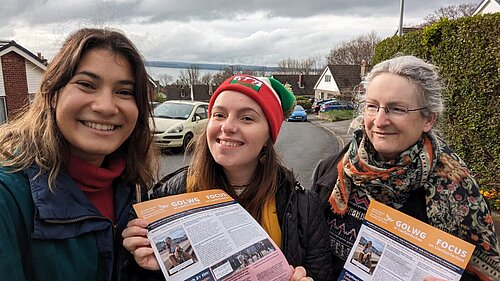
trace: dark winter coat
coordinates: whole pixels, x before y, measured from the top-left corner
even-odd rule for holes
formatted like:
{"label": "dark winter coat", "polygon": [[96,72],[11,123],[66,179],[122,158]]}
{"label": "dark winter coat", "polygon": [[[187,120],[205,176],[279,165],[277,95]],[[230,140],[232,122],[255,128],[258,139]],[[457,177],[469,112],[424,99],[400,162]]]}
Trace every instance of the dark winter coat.
{"label": "dark winter coat", "polygon": [[[337,154],[333,154],[319,162],[315,169],[313,176],[313,183],[311,189],[319,194],[329,229],[329,236],[331,237],[332,255],[333,262],[332,266],[333,272],[333,276],[336,280],[341,272],[347,256],[353,245],[356,236],[346,235],[346,233],[358,233],[360,228],[369,204],[369,200],[368,196],[359,190],[353,191],[348,201],[348,206],[354,211],[343,216],[332,214],[331,208],[328,201],[338,177],[338,173],[337,166],[349,149],[350,144],[348,144]],[[427,216],[425,210],[425,194],[422,188],[413,192],[408,200],[399,210],[404,213],[427,223]],[[462,281],[479,280],[467,271],[465,271],[460,280]]]}
{"label": "dark winter coat", "polygon": [[114,189],[115,214],[116,218],[115,223],[102,216],[67,173],[63,172],[56,180],[53,192],[49,191],[46,173],[35,177],[39,172],[38,166],[34,165],[24,171],[12,173],[0,167],[0,275],[2,280],[16,281],[33,280],[41,281],[70,280],[82,281],[97,280],[127,280],[128,276],[125,272],[132,256],[122,247],[121,233],[129,220],[132,201],[135,195],[135,189],[122,182],[117,182]]}
{"label": "dark winter coat", "polygon": [[[323,280],[332,280],[331,267],[331,259],[330,240],[328,236],[327,226],[321,210],[318,196],[312,192],[303,188],[298,182],[288,181],[284,180],[286,175],[280,175],[280,181],[278,191],[275,198],[278,215],[282,234],[282,242],[281,249],[289,263],[294,266],[301,266],[305,267],[309,276],[318,281]],[[167,176],[168,180],[155,188],[152,197],[156,198],[168,195],[180,194],[186,192],[186,186],[187,166]]]}

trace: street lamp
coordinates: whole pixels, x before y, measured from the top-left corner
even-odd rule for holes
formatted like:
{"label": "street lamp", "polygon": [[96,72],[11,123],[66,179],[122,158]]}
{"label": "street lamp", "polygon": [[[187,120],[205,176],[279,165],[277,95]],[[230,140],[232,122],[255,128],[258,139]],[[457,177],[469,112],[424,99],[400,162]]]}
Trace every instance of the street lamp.
{"label": "street lamp", "polygon": [[402,28],[403,22],[404,5],[404,0],[400,0],[400,16],[399,23],[398,36],[400,37],[402,36],[402,32],[403,26]]}

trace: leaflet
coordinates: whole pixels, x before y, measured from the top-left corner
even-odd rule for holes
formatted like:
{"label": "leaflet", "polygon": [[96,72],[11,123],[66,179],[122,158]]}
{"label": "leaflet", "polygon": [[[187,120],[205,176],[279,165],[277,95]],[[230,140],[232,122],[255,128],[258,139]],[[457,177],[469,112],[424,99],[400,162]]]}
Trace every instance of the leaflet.
{"label": "leaflet", "polygon": [[467,242],[376,201],[372,200],[366,214],[363,224],[338,280],[364,281],[379,280],[437,281],[448,280],[459,280],[474,250],[474,246]]}
{"label": "leaflet", "polygon": [[219,280],[235,281],[240,280],[256,281],[261,280],[289,280],[293,272],[282,252],[265,231],[251,215],[223,190],[216,189],[164,197],[136,204],[134,208],[139,218],[149,221],[148,232],[148,237],[166,280],[212,281]]}

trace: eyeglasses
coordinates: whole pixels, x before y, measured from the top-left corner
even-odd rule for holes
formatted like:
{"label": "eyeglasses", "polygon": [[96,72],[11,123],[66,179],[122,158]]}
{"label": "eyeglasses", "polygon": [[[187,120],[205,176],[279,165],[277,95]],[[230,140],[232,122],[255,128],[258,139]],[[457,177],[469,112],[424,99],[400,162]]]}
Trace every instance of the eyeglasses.
{"label": "eyeglasses", "polygon": [[389,117],[402,117],[406,116],[409,112],[418,111],[425,109],[427,107],[423,107],[414,109],[408,109],[407,107],[400,105],[389,105],[385,107],[380,106],[376,104],[370,103],[366,103],[365,108],[365,113],[370,116],[374,116],[378,113],[380,108],[384,109],[385,114]]}

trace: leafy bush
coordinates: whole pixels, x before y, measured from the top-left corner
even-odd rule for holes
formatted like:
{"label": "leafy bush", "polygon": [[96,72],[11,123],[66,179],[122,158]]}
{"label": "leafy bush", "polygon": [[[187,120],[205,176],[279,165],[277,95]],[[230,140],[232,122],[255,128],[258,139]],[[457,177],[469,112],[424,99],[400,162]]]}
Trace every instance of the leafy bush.
{"label": "leafy bush", "polygon": [[332,110],[328,111],[319,113],[319,117],[322,119],[328,120],[333,122],[338,121],[353,119],[354,118],[356,113],[355,110]]}
{"label": "leafy bush", "polygon": [[312,104],[309,100],[309,98],[302,96],[296,96],[297,104],[297,105],[301,105],[306,111],[307,112],[311,112]]}
{"label": "leafy bush", "polygon": [[456,20],[442,19],[436,23],[421,30],[408,33],[400,37],[395,36],[384,40],[377,45],[374,58],[374,64],[399,54],[411,54],[428,61],[438,66],[446,87],[443,93],[446,108],[439,127],[449,145],[462,157],[474,174],[481,187],[481,192],[488,199],[495,210],[500,210],[500,195],[498,191],[500,186],[500,146],[498,142],[500,132],[500,13],[460,18]]}

